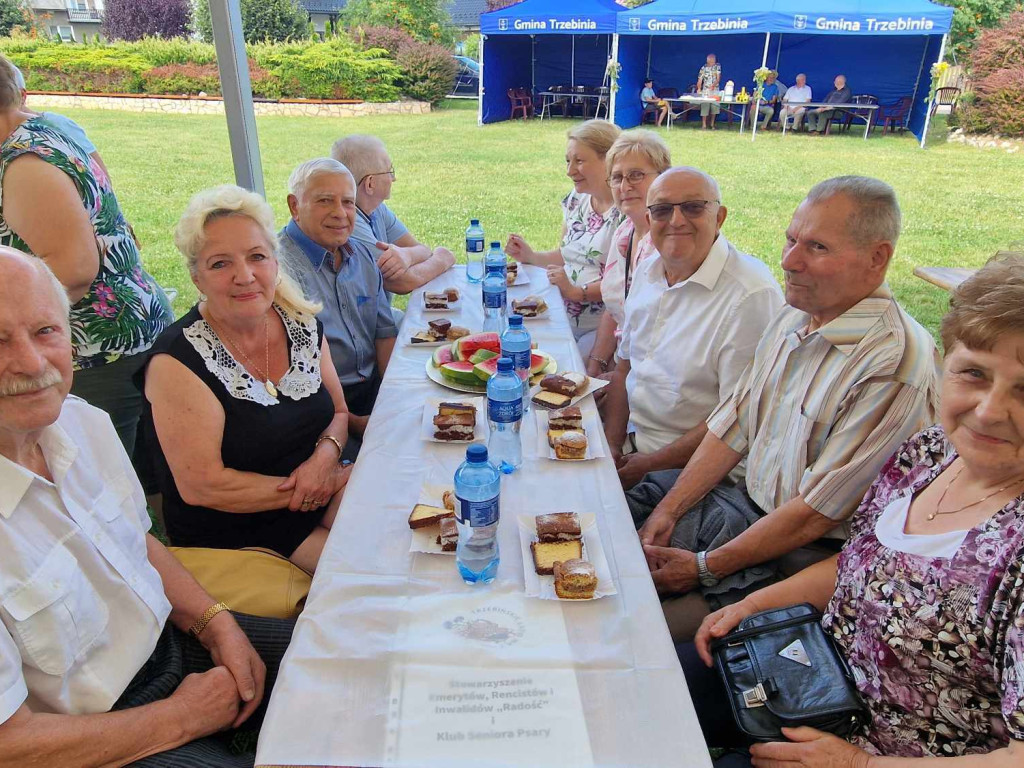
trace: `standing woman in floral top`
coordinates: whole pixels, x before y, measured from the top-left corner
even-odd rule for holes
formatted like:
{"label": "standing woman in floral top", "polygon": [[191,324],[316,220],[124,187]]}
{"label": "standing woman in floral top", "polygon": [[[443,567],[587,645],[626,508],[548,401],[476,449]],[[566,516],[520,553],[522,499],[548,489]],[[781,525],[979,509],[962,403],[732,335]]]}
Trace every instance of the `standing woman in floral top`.
{"label": "standing woman in floral top", "polygon": [[[847,768],[932,765],[926,758],[943,757],[942,766],[1024,766],[1024,311],[1024,257],[1012,255],[989,263],[956,290],[941,329],[945,353],[939,424],[908,440],[887,463],[852,519],[851,536],[840,554],[709,616],[696,635],[696,651],[710,664],[709,641],[723,636],[751,613],[807,601],[824,611],[823,624],[851,668],[869,714],[865,725],[847,741],[809,728],[784,729],[789,742],[755,745],[751,750],[756,766],[825,766]],[[725,691],[695,659],[693,647],[680,646],[680,654],[709,744],[731,746],[715,723],[732,721],[720,708]],[[729,755],[721,765],[748,766],[747,756]]]}
{"label": "standing woman in floral top", "polygon": [[132,385],[131,376],[141,365],[146,351],[173,318],[168,300],[154,280],[142,269],[138,248],[106,176],[73,140],[24,109],[13,65],[0,55],[0,243],[31,253],[44,260],[66,288],[72,303],[70,318],[75,370],[72,392],[108,412],[129,455],[133,452],[137,424],[142,410],[142,394]]}
{"label": "standing woman in floral top", "polygon": [[561,292],[575,337],[584,358],[589,354],[604,307],[601,294],[601,280],[606,259],[613,245],[613,234],[624,218],[614,204],[611,188],[608,183],[605,156],[620,133],[619,128],[606,120],[588,120],[569,132],[566,154],[567,176],[573,181],[574,189],[562,201],[564,221],[558,249],[537,253],[519,234],[511,234],[506,245],[507,254],[521,263],[546,267],[549,279]]}

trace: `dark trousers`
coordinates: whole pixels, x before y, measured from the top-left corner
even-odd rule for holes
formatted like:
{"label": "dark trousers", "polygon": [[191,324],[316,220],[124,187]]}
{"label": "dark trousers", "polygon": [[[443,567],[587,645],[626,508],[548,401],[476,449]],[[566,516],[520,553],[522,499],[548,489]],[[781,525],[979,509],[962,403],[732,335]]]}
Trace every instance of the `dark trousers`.
{"label": "dark trousers", "polygon": [[144,352],[136,355],[122,357],[114,362],[74,372],[71,393],[107,412],[128,455],[133,456],[136,439],[136,432],[143,406],[143,396],[132,380],[133,375],[146,361],[148,353]]}
{"label": "dark trousers", "polygon": [[[168,698],[188,674],[205,672],[214,667],[210,655],[197,640],[175,628],[168,622],[153,653],[114,706],[113,710],[122,710],[145,705]],[[290,641],[295,621],[233,614],[268,669],[263,702],[237,732],[259,732],[282,658]],[[156,754],[130,764],[139,768],[253,768],[254,754],[233,754],[229,744],[237,731],[229,731],[203,738],[169,751]]]}
{"label": "dark trousers", "polygon": [[743,747],[746,742],[735,725],[725,689],[715,669],[707,667],[698,655],[694,643],[678,643],[676,649],[703,734],[708,747],[730,749],[727,753],[714,762],[714,768],[747,768],[751,766],[750,757]]}
{"label": "dark trousers", "polygon": [[[351,414],[359,416],[370,416],[383,379],[375,369],[371,377],[363,381],[350,384],[343,384],[343,390],[348,409]],[[342,454],[342,458],[351,461],[355,461],[361,447],[361,436],[350,435]]]}

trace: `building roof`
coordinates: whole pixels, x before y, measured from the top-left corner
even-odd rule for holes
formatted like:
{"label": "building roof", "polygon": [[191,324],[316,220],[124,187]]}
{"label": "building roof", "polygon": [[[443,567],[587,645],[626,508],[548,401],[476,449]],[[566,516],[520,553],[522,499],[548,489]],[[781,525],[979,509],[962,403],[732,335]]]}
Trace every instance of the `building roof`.
{"label": "building roof", "polygon": [[487,11],[486,0],[453,0],[448,8],[451,19],[452,26],[463,28],[479,28],[480,22],[480,15]]}
{"label": "building roof", "polygon": [[347,3],[347,0],[300,0],[301,4],[308,13],[324,13],[333,14],[338,13],[343,10]]}

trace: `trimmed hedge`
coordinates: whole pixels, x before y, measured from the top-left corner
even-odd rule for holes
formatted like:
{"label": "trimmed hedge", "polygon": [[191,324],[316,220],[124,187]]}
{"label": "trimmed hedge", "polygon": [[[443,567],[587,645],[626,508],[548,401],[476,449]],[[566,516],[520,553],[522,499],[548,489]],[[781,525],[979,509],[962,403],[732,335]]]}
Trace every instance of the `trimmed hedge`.
{"label": "trimmed hedge", "polygon": [[457,73],[457,66],[449,51],[442,46],[420,42],[408,33],[398,28],[371,26],[354,30],[353,35],[365,48],[379,48],[387,51],[403,71],[400,85],[402,92],[412,98],[435,104],[444,98],[452,90]]}
{"label": "trimmed hedge", "polygon": [[969,72],[974,92],[965,93],[959,102],[952,122],[958,124],[968,133],[993,133],[1004,136],[1024,137],[1024,11],[1008,16],[1000,26],[982,33],[971,55]]}

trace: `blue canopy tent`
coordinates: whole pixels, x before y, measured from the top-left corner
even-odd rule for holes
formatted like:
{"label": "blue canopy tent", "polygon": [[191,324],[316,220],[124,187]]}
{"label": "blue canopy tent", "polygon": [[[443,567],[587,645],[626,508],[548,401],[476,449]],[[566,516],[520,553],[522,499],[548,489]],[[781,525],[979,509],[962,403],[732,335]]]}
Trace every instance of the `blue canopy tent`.
{"label": "blue canopy tent", "polygon": [[506,93],[509,88],[527,87],[534,93],[554,85],[599,86],[603,83],[608,59],[614,56],[616,13],[623,8],[611,0],[564,0],[556,4],[548,0],[526,0],[518,4],[481,15],[481,88],[478,119],[481,124],[510,119],[511,107]]}
{"label": "blue canopy tent", "polygon": [[883,104],[907,95],[914,97],[908,126],[919,138],[925,134],[928,110],[923,97],[929,91],[930,65],[941,57],[953,10],[925,0],[817,0],[811,12],[809,0],[657,0],[649,5],[621,12],[618,20],[620,77],[616,121],[622,127],[638,125],[642,112],[638,96],[645,76],[654,77],[657,86],[673,86],[684,92],[693,81],[707,53],[716,53],[723,70],[723,80],[734,79],[737,88],[751,86],[753,69],[764,64],[780,71],[780,80],[791,85],[797,72],[805,72],[816,99],[830,91],[835,74],[846,73],[852,92],[875,94]]}

